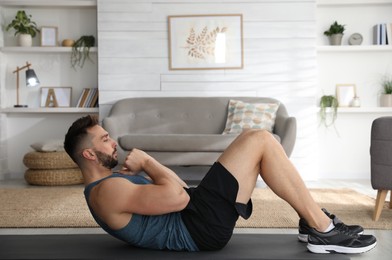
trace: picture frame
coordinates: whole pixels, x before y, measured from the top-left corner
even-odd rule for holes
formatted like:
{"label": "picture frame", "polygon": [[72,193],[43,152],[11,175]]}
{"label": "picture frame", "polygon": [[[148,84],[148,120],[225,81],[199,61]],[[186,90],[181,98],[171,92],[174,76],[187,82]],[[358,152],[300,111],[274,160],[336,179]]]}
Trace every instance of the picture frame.
{"label": "picture frame", "polygon": [[53,26],[45,26],[41,27],[41,46],[57,46],[58,38],[58,31],[57,27]]}
{"label": "picture frame", "polygon": [[354,84],[337,84],[336,86],[336,90],[337,98],[339,105],[339,107],[350,107],[354,98],[355,96],[356,98],[356,85]]}
{"label": "picture frame", "polygon": [[182,15],[168,16],[169,48],[169,70],[200,70],[223,69],[243,69],[243,18],[242,14],[218,14],[214,15]]}
{"label": "picture frame", "polygon": [[43,107],[71,107],[72,87],[41,87],[41,95],[40,106]]}

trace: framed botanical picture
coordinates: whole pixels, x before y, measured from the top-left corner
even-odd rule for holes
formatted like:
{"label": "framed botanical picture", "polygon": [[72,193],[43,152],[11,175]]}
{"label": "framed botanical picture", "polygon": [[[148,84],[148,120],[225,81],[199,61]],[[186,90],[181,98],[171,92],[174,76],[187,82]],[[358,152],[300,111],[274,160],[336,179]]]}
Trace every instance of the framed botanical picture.
{"label": "framed botanical picture", "polygon": [[192,70],[215,69],[243,69],[243,45],[242,14],[221,14],[219,15],[177,15],[168,17],[169,45],[169,70]]}
{"label": "framed botanical picture", "polygon": [[71,107],[72,87],[41,87],[41,99],[40,106],[43,107]]}
{"label": "framed botanical picture", "polygon": [[50,26],[46,26],[41,28],[41,46],[57,46],[57,41],[58,43],[57,36],[57,27]]}
{"label": "framed botanical picture", "polygon": [[352,103],[355,96],[356,98],[356,85],[354,84],[337,84],[336,87],[337,98],[339,103],[339,107],[350,107]]}

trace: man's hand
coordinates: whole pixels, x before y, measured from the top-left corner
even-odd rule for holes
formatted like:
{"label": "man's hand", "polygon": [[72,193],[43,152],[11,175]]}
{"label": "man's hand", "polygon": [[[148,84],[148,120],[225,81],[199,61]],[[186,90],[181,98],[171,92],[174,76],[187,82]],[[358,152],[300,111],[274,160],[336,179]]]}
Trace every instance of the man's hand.
{"label": "man's hand", "polygon": [[127,175],[136,175],[142,171],[144,171],[152,181],[154,183],[159,185],[166,180],[164,179],[169,179],[176,182],[182,187],[188,187],[186,183],[177,176],[175,172],[165,166],[161,164],[152,157],[145,152],[141,150],[133,148],[130,152],[126,158],[122,169],[120,173]]}
{"label": "man's hand", "polygon": [[131,175],[135,175],[144,170],[144,166],[147,161],[151,158],[148,154],[141,150],[133,148],[130,152],[126,158],[122,169],[120,172],[124,174]]}

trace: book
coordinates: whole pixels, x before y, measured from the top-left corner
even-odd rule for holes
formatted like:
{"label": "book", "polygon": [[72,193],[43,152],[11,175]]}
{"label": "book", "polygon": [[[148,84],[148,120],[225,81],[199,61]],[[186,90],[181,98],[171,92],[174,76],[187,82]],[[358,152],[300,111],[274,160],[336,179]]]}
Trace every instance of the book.
{"label": "book", "polygon": [[94,90],[91,88],[89,88],[88,91],[88,93],[85,101],[83,105],[83,107],[89,107],[90,103],[91,102]]}
{"label": "book", "polygon": [[84,88],[78,102],[77,107],[83,107],[87,108],[92,107],[98,107],[98,88]]}
{"label": "book", "polygon": [[383,23],[381,24],[376,24],[373,28],[373,43],[376,45],[383,45],[392,44],[392,24],[388,23]]}
{"label": "book", "polygon": [[81,94],[77,104],[77,107],[84,107],[84,105],[86,101],[88,94],[89,90],[88,88],[84,88]]}
{"label": "book", "polygon": [[380,39],[381,45],[386,45],[387,43],[387,37],[386,24],[384,23],[382,24],[381,25],[380,33],[381,35],[381,41]]}
{"label": "book", "polygon": [[392,45],[392,23],[387,23],[386,25],[386,29],[387,43],[388,45]]}
{"label": "book", "polygon": [[94,92],[92,93],[94,93],[91,101],[89,105],[89,107],[97,107],[98,105],[98,88],[94,88]]}

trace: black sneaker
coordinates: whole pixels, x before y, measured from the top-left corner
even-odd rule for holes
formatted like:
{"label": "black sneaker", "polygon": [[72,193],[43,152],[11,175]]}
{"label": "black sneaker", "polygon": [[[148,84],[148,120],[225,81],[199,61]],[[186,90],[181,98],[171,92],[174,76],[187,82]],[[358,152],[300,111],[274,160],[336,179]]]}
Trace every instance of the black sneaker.
{"label": "black sneaker", "polygon": [[335,228],[328,232],[324,233],[319,232],[314,229],[309,229],[308,243],[307,247],[310,252],[317,253],[340,253],[353,254],[362,253],[370,250],[374,248],[377,243],[376,238],[372,235],[362,235],[352,234],[348,227],[342,223],[336,223]]}
{"label": "black sneaker", "polygon": [[[308,242],[308,237],[309,231],[311,228],[308,224],[306,220],[304,218],[300,218],[299,223],[299,233],[298,237],[299,241],[304,242],[304,243]],[[364,230],[361,226],[357,225],[345,225],[349,230],[352,234],[363,234]],[[325,209],[323,207],[322,211],[332,220],[334,225],[338,224],[339,223],[344,223],[339,219],[335,216],[336,215],[330,213]]]}

